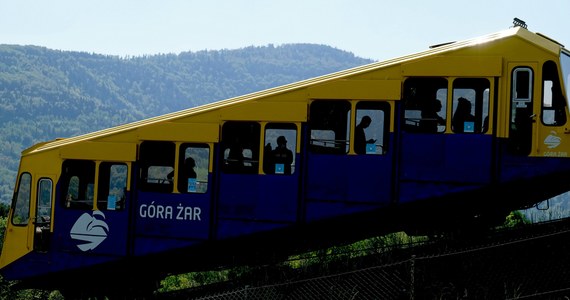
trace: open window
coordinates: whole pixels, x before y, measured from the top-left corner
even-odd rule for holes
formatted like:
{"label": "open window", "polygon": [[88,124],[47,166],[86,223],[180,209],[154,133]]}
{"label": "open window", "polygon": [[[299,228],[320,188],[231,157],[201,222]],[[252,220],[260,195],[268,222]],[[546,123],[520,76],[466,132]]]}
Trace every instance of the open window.
{"label": "open window", "polygon": [[404,131],[414,133],[443,133],[446,129],[446,117],[448,82],[446,78],[432,77],[419,77],[417,78],[409,78],[404,83]]}
{"label": "open window", "polygon": [[173,181],[175,154],[176,145],[172,142],[152,141],[146,141],[141,143],[140,148],[139,160],[140,168],[139,184],[141,190],[145,191],[154,192],[170,193],[173,192]]}
{"label": "open window", "polygon": [[209,159],[210,159],[210,147],[206,144],[197,144],[185,143],[180,146],[178,170],[178,183],[177,188],[180,193],[206,193],[208,189]]}
{"label": "open window", "polygon": [[97,204],[98,210],[123,210],[125,207],[127,183],[128,171],[128,167],[126,163],[110,162],[102,162],[99,166],[98,195],[97,193],[98,200]]}
{"label": "open window", "polygon": [[490,83],[488,79],[484,78],[458,78],[453,81],[453,102],[452,106],[453,112],[451,125],[454,133],[483,133],[488,130],[488,126]]}
{"label": "open window", "polygon": [[297,140],[297,128],[295,124],[270,123],[265,126],[265,135],[264,139],[265,143],[263,158],[263,167],[264,173],[268,174],[289,175],[295,173],[295,156]]}
{"label": "open window", "polygon": [[62,165],[62,174],[61,178],[62,186],[61,200],[65,207],[73,209],[82,209],[89,210],[93,209],[95,176],[95,162],[87,160],[65,160]]}
{"label": "open window", "polygon": [[231,121],[224,123],[222,129],[222,168],[225,173],[231,173],[254,174],[258,173],[259,163],[260,129],[260,124],[256,122],[248,122]]}
{"label": "open window", "polygon": [[347,154],[349,150],[350,118],[351,108],[350,102],[343,100],[319,100],[311,103],[310,110],[310,118],[309,122],[310,130],[310,151],[315,153],[332,154]]}
{"label": "open window", "polygon": [[361,101],[356,104],[356,120],[354,138],[354,151],[358,154],[384,154],[384,151],[388,148],[386,144],[387,140],[386,138],[389,127],[389,104],[385,102]]}

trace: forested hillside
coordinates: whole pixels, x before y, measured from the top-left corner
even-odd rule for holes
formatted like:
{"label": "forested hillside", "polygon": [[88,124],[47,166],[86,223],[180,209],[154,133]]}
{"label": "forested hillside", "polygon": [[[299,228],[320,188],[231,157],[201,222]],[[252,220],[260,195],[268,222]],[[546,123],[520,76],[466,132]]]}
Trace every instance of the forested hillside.
{"label": "forested hillside", "polygon": [[77,135],[195,106],[305,79],[365,64],[372,61],[356,57],[351,53],[323,45],[307,44],[290,44],[280,46],[250,47],[234,50],[188,52],[177,54],[165,54],[140,57],[119,57],[77,52],[59,51],[33,46],[0,45],[0,202],[9,202],[15,180],[20,152],[38,142]]}

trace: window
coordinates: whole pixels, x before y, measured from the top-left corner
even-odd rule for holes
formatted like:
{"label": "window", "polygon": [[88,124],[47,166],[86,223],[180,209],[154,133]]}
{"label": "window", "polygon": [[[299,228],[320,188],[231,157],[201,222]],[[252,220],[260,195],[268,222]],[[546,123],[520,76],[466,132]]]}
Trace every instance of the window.
{"label": "window", "polygon": [[443,133],[446,129],[447,87],[447,79],[443,78],[428,78],[409,78],[404,83],[404,131],[418,133]]}
{"label": "window", "polygon": [[222,147],[223,155],[222,168],[225,173],[246,173],[253,174],[258,173],[259,161],[260,129],[259,123],[255,122],[245,122],[232,121],[224,123],[222,130]]}
{"label": "window", "polygon": [[140,166],[139,187],[143,191],[169,193],[173,193],[173,181],[174,171],[175,151],[176,147],[174,143],[170,142],[154,141],[146,141],[141,143],[140,147],[139,162]]}
{"label": "window", "polygon": [[39,251],[46,251],[49,249],[50,241],[51,216],[52,204],[52,189],[53,187],[52,180],[48,178],[41,178],[38,183],[37,202],[36,206],[37,208],[34,235],[34,250]]}
{"label": "window", "polygon": [[362,101],[357,103],[356,108],[356,120],[354,138],[354,151],[358,154],[383,154],[386,149],[385,138],[389,125],[389,104],[382,102],[368,102]]}
{"label": "window", "polygon": [[40,224],[43,223],[49,223],[51,218],[52,196],[52,186],[53,188],[52,180],[48,178],[41,178],[38,184],[38,195],[36,219],[36,223]]}
{"label": "window", "polygon": [[316,153],[341,154],[346,154],[349,150],[349,144],[348,139],[350,132],[350,120],[351,106],[348,101],[336,100],[322,100],[313,102],[310,107],[310,118],[309,122],[310,130],[310,151]]}
{"label": "window", "polygon": [[103,162],[99,165],[98,194],[97,195],[98,200],[97,203],[97,208],[100,210],[123,210],[125,207],[128,172],[128,167],[125,163]]}
{"label": "window", "polygon": [[489,101],[490,83],[488,79],[482,78],[458,78],[453,81],[453,103],[452,130],[456,133],[479,133],[487,131],[488,127]]}
{"label": "window", "polygon": [[93,209],[94,191],[95,162],[84,160],[65,160],[62,165],[62,178],[61,176],[62,187],[61,200],[65,207],[76,209]]}
{"label": "window", "polygon": [[206,193],[208,188],[209,163],[210,155],[210,149],[208,145],[204,144],[193,144],[185,143],[180,146],[178,172],[178,191],[181,193]]}
{"label": "window", "polygon": [[560,61],[561,59],[561,67],[562,73],[563,85],[565,89],[567,98],[567,101],[570,101],[570,54],[566,52],[561,52]]}
{"label": "window", "polygon": [[529,68],[518,68],[513,71],[513,87],[512,91],[513,95],[513,101],[520,102],[531,102],[532,88],[532,70]]}
{"label": "window", "polygon": [[510,153],[518,155],[526,155],[530,154],[532,143],[532,124],[534,117],[532,101],[532,86],[533,74],[532,69],[525,67],[518,67],[512,70],[511,95],[511,113],[509,131],[508,149]]}
{"label": "window", "polygon": [[28,173],[23,173],[20,177],[18,188],[15,197],[15,201],[12,206],[14,208],[14,212],[12,216],[12,225],[27,225],[29,221],[30,212],[31,188],[31,175]]}
{"label": "window", "polygon": [[269,174],[289,175],[295,173],[295,157],[297,138],[297,128],[295,124],[285,124],[269,123],[265,128],[265,133],[264,142],[265,140],[263,167],[264,173]]}
{"label": "window", "polygon": [[541,114],[543,125],[561,126],[566,123],[566,103],[562,93],[562,89],[559,80],[558,71],[555,63],[551,61],[546,61],[543,66],[543,79],[542,114]]}

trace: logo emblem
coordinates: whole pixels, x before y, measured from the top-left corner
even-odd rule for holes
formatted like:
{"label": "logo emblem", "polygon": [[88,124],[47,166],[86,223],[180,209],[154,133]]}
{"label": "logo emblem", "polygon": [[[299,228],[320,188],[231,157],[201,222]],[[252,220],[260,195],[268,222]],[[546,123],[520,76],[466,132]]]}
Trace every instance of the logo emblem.
{"label": "logo emblem", "polygon": [[95,249],[98,245],[106,239],[109,231],[109,227],[104,220],[105,216],[102,211],[96,210],[90,215],[87,213],[82,214],[75,223],[71,229],[70,234],[71,238],[80,242],[77,246],[81,251],[86,251]]}
{"label": "logo emblem", "polygon": [[544,141],[544,143],[547,147],[547,148],[551,149],[555,148],[559,146],[561,142],[561,138],[556,135],[558,134],[554,131],[551,131],[551,134],[546,137]]}

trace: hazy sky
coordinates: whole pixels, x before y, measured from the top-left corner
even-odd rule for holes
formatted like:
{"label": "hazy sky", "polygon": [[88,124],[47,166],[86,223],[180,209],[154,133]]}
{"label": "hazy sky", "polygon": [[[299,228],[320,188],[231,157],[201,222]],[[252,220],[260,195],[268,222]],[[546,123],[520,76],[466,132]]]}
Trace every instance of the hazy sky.
{"label": "hazy sky", "polygon": [[0,44],[36,45],[54,49],[124,56],[206,50],[234,49],[250,46],[278,45],[288,43],[312,43],[329,45],[364,58],[379,60],[400,56],[427,49],[430,45],[475,37],[509,28],[514,17],[525,20],[531,31],[540,32],[570,47],[570,0],[472,0],[468,1],[456,0],[394,0],[390,1],[376,0],[165,0],[0,0]]}

